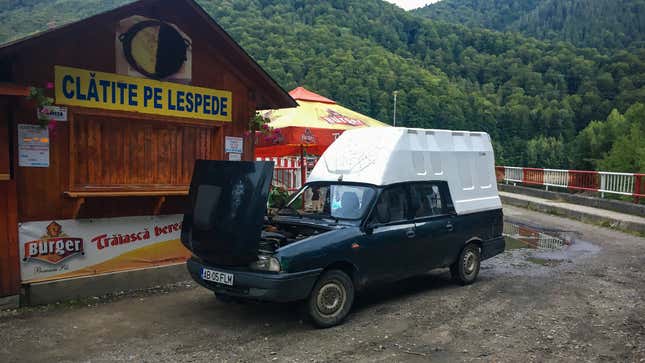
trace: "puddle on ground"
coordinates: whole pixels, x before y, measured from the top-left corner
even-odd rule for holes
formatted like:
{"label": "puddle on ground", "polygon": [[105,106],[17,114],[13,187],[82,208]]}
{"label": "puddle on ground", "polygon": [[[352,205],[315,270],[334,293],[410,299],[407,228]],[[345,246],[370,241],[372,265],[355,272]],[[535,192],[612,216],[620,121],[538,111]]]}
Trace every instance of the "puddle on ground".
{"label": "puddle on ground", "polygon": [[506,246],[506,250],[510,250],[523,248],[536,249],[558,249],[570,246],[573,242],[573,238],[565,232],[564,235],[559,236],[552,232],[552,234],[529,227],[506,221],[505,220],[503,234],[505,238]]}
{"label": "puddle on ground", "polygon": [[484,268],[500,272],[505,272],[535,275],[545,273],[558,267],[568,266],[581,256],[597,252],[600,248],[588,242],[579,239],[579,234],[575,232],[550,229],[525,225],[506,218],[503,233],[506,244],[506,252],[490,262],[490,266]]}

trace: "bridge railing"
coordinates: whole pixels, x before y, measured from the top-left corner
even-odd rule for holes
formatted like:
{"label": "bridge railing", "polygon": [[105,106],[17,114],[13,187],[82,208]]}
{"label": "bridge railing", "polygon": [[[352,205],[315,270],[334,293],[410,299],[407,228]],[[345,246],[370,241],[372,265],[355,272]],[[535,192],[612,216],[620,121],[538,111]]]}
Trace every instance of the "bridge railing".
{"label": "bridge railing", "polygon": [[640,198],[645,197],[645,174],[635,173],[624,173],[614,172],[570,170],[514,167],[506,166],[497,166],[496,171],[497,181],[501,182],[517,184],[538,185],[544,186],[547,191],[551,187],[563,188],[573,191],[587,191],[598,192],[602,198],[606,194],[613,194],[634,197],[634,201],[638,202]]}
{"label": "bridge railing", "polygon": [[273,161],[275,165],[272,183],[272,186],[282,188],[290,192],[294,192],[300,189],[302,182],[301,161],[299,157],[268,157],[264,158],[257,158],[258,161]]}

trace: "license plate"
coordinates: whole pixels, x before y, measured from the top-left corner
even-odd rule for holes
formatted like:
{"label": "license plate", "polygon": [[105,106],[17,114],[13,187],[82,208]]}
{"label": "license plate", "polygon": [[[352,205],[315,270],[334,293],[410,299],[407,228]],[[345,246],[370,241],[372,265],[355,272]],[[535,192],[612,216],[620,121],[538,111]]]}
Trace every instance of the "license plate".
{"label": "license plate", "polygon": [[202,279],[210,281],[217,283],[233,286],[234,282],[234,276],[233,274],[217,271],[205,268],[202,268]]}

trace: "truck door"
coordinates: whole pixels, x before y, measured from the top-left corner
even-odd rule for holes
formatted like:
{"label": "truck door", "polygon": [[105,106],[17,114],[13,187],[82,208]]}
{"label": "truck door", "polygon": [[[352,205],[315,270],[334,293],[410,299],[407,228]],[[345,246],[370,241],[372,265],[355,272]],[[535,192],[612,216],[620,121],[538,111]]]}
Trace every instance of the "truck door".
{"label": "truck door", "polygon": [[411,199],[414,210],[414,219],[417,243],[415,246],[421,270],[428,270],[433,268],[445,266],[451,262],[459,251],[459,242],[455,238],[454,214],[450,213],[448,189],[444,182],[422,182],[410,184]]}
{"label": "truck door", "polygon": [[361,246],[362,265],[370,280],[396,280],[411,274],[411,258],[414,258],[414,244],[416,235],[414,222],[410,219],[409,196],[406,189],[403,185],[396,185],[385,190],[381,193],[374,209],[368,220],[369,232],[365,234]]}

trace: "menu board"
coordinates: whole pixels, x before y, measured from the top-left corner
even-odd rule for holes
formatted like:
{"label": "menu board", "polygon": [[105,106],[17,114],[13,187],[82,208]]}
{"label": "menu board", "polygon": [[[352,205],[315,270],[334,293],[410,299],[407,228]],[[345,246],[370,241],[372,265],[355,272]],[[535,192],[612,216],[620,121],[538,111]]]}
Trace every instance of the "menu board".
{"label": "menu board", "polygon": [[18,142],[19,164],[20,167],[49,167],[49,132],[48,128],[37,125],[23,124],[18,124]]}

